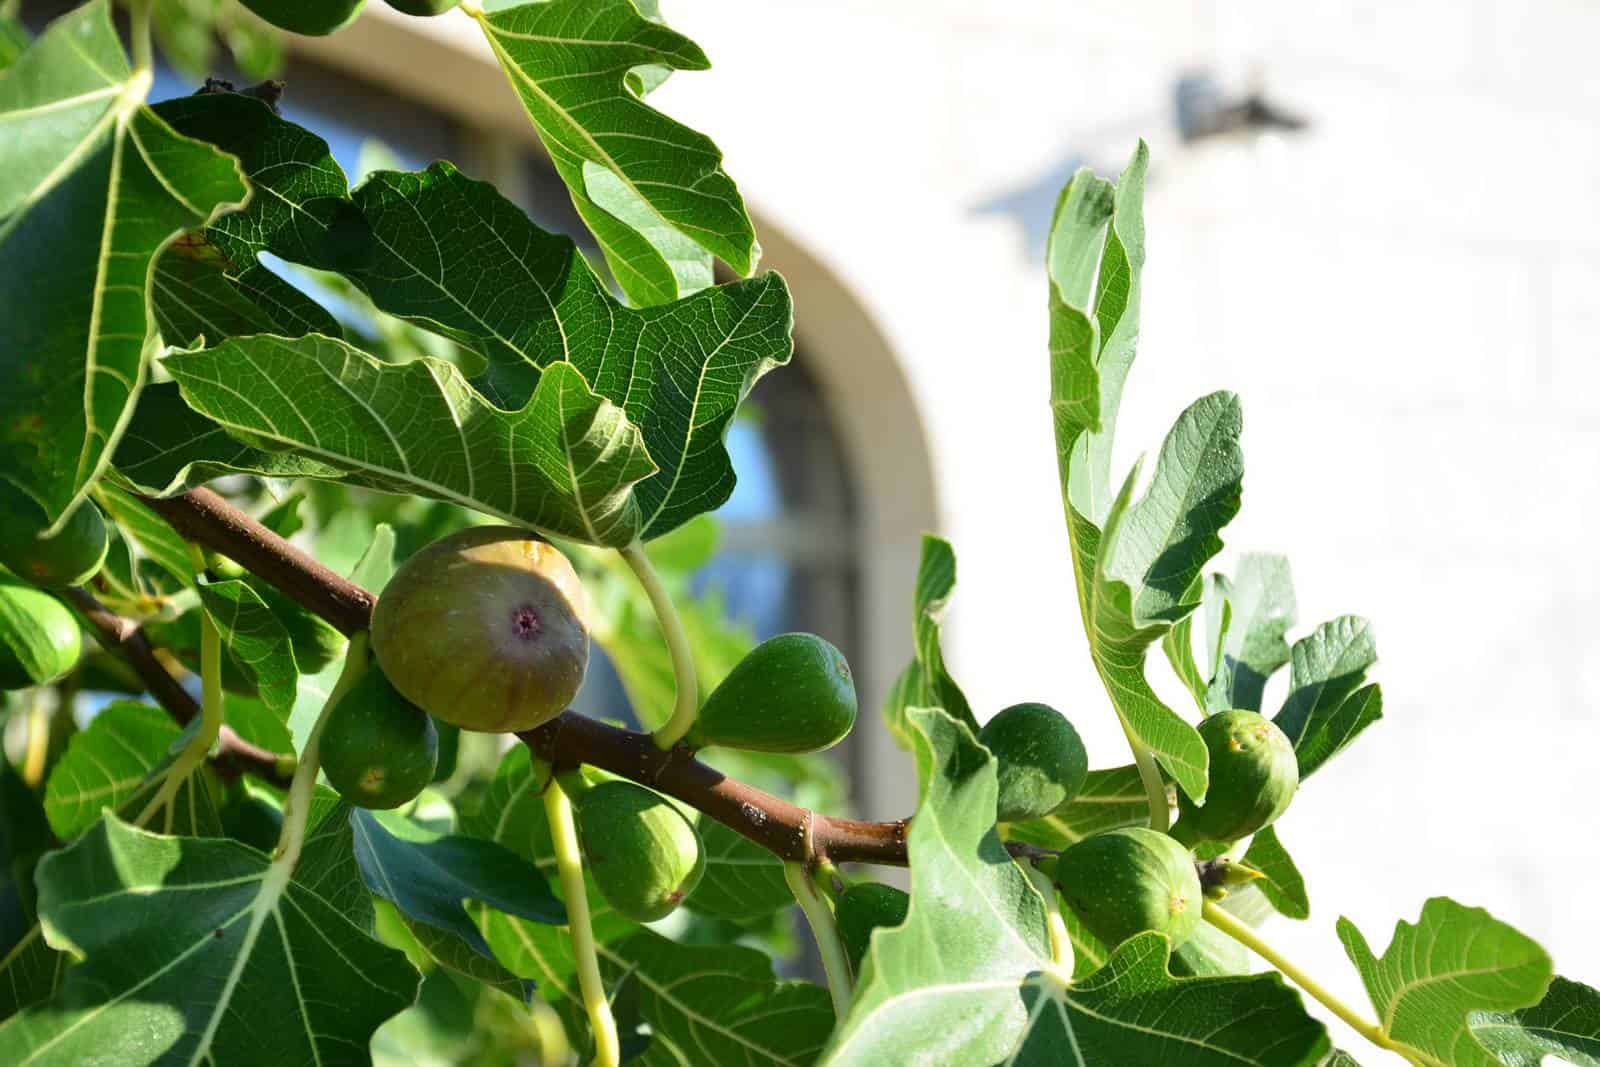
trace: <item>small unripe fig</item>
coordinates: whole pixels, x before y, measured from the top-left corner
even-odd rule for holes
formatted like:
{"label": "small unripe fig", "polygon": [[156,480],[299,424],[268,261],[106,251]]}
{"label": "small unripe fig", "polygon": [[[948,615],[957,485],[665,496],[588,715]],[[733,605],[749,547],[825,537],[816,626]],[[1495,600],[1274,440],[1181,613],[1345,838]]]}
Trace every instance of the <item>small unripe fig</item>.
{"label": "small unripe fig", "polygon": [[819,636],[803,633],[788,633],[764,641],[743,658],[706,700],[687,739],[691,747],[724,746],[753,751],[806,754],[831,747],[849,733],[857,713],[857,697],[849,665],[839,650]]}
{"label": "small unripe fig", "polygon": [[619,914],[639,922],[656,921],[671,913],[697,885],[705,869],[705,857],[698,833],[685,815],[667,799],[640,785],[625,780],[608,780],[584,788],[573,800],[580,842],[587,867],[603,896]]}
{"label": "small unripe fig", "polygon": [[1209,787],[1204,805],[1196,805],[1180,789],[1178,797],[1180,816],[1172,831],[1179,840],[1190,844],[1202,841],[1233,842],[1271,825],[1288,807],[1298,786],[1298,762],[1292,743],[1278,726],[1257,712],[1234,709],[1211,715],[1197,727],[1210,755]]}
{"label": "small unripe fig", "polygon": [[387,0],[388,5],[405,14],[420,17],[430,17],[444,14],[458,5],[459,0]]}
{"label": "small unripe fig", "polygon": [[438,735],[429,714],[401,697],[375,663],[340,699],[329,714],[320,742],[321,767],[333,787],[351,804],[367,809],[392,809],[414,799],[433,779],[438,757]]}
{"label": "small unripe fig", "polygon": [[1072,801],[1084,787],[1088,771],[1088,755],[1076,730],[1064,716],[1046,704],[1023,702],[1000,711],[981,728],[977,738],[996,757],[998,788],[997,819],[1003,822],[1043,818]]}
{"label": "small unripe fig", "polygon": [[330,34],[353,21],[361,10],[365,0],[240,0],[244,5],[268,23],[294,33],[308,35],[325,35]]}
{"label": "small unripe fig", "polygon": [[502,525],[468,528],[433,543],[403,563],[386,586],[374,610],[370,643],[385,673],[402,695],[439,719],[468,730],[494,732],[527,730],[546,722],[566,708],[582,684],[590,645],[586,598],[570,562],[555,547],[523,530]]}
{"label": "small unripe fig", "polygon": [[76,665],[81,653],[81,635],[79,625],[69,610],[51,594],[0,574],[0,690],[22,689],[47,684],[64,675]]}
{"label": "small unripe fig", "polygon": [[18,576],[44,587],[61,588],[83,584],[99,570],[107,555],[109,538],[102,514],[92,501],[85,500],[79,503],[61,530],[48,539],[40,536],[51,525],[44,511],[31,497],[0,481],[0,562]]}
{"label": "small unripe fig", "polygon": [[1149,930],[1166,934],[1175,948],[1191,938],[1201,920],[1202,890],[1192,855],[1171,837],[1148,828],[1122,828],[1084,839],[1064,850],[1056,867],[1055,878],[1063,899],[1089,930],[1112,948],[1131,937]]}
{"label": "small unripe fig", "polygon": [[898,926],[905,920],[909,906],[908,894],[897,888],[879,883],[863,882],[848,886],[838,897],[835,904],[835,916],[841,938],[848,954],[853,972],[859,974],[862,960],[870,944],[871,933],[875,928]]}

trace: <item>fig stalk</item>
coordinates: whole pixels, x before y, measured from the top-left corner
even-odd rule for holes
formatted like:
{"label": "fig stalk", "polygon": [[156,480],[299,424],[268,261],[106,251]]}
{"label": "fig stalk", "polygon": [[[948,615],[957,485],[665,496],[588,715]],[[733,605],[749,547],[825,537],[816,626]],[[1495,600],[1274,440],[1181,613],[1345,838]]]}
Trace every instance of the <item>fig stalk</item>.
{"label": "fig stalk", "polygon": [[1203,903],[1202,917],[1214,927],[1259,956],[1365,1038],[1378,1047],[1397,1052],[1409,1059],[1409,1055],[1386,1035],[1379,1024],[1362,1016],[1267,944],[1254,929],[1214,902],[1208,900]]}
{"label": "fig stalk", "polygon": [[552,780],[547,787],[544,800],[564,901],[568,915],[568,927],[584,1005],[595,1041],[594,1064],[598,1067],[619,1067],[621,1056],[618,1032],[600,973],[596,945],[592,928],[580,849],[572,805],[558,781]]}
{"label": "fig stalk", "polygon": [[818,947],[837,1019],[844,1019],[849,1007],[852,994],[851,972],[846,952],[833,911],[823,898],[805,863],[786,861],[784,865],[785,878],[810,927]]}
{"label": "fig stalk", "polygon": [[1046,873],[1026,861],[1018,861],[1021,867],[1043,900],[1047,926],[1050,937],[1052,962],[1070,974],[1072,967],[1072,953],[1070,937],[1060,910],[1060,902],[1054,883]]}
{"label": "fig stalk", "polygon": [[675,688],[674,708],[669,720],[653,732],[653,737],[660,750],[669,750],[687,735],[694,725],[699,708],[699,689],[696,669],[689,641],[676,608],[641,543],[635,541],[626,547],[618,550],[635,574],[650,601],[669,651],[674,674]]}

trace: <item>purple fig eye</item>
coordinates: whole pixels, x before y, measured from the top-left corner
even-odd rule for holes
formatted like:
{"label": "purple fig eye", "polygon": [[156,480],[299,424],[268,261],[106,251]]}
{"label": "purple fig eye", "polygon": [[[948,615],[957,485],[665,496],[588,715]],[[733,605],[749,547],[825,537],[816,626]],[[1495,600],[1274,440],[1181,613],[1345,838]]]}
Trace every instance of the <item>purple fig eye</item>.
{"label": "purple fig eye", "polygon": [[522,604],[511,610],[512,630],[514,635],[524,640],[530,640],[539,634],[542,628],[538,614],[530,604]]}

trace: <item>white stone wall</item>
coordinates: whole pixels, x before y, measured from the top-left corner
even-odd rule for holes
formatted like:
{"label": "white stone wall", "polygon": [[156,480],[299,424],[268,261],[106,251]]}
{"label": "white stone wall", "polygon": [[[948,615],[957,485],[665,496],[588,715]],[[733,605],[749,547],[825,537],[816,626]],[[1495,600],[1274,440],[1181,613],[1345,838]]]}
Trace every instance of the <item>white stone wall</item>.
{"label": "white stone wall", "polygon": [[[985,713],[1020,699],[1048,699],[1074,716],[1102,765],[1127,758],[1088,665],[1074,615],[1046,404],[1044,283],[1017,214],[983,206],[1033,197],[1035,226],[1073,159],[1115,170],[1141,134],[1152,143],[1143,342],[1124,412],[1119,463],[1154,448],[1175,413],[1205,390],[1232,387],[1245,399],[1247,466],[1245,510],[1228,532],[1229,550],[1287,551],[1295,564],[1303,626],[1352,610],[1376,621],[1388,717],[1309,788],[1281,828],[1310,879],[1313,919],[1275,925],[1273,936],[1341,991],[1360,995],[1331,929],[1336,915],[1350,915],[1379,943],[1431,893],[1485,906],[1551,944],[1561,970],[1600,981],[1600,926],[1588,881],[1600,876],[1594,795],[1600,735],[1600,572],[1594,527],[1600,520],[1600,83],[1592,65],[1600,8],[1593,0],[1420,0],[1291,4],[1267,2],[760,3],[678,0],[667,14],[709,51],[716,71],[673,79],[660,102],[718,139],[753,205],[858,291],[904,362],[918,397],[941,499],[943,527],[962,559],[950,650],[958,676]],[[1178,72],[1196,64],[1235,80],[1256,72],[1270,95],[1313,121],[1306,134],[1259,143],[1178,144],[1169,95]]]}

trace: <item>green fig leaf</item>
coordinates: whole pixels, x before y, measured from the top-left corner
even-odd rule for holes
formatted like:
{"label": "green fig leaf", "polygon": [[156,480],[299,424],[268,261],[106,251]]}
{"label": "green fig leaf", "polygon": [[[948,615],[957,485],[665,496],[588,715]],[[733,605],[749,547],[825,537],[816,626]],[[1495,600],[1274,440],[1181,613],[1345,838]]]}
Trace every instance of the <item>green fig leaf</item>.
{"label": "green fig leaf", "polygon": [[684,905],[694,911],[743,924],[756,922],[795,903],[785,878],[782,862],[772,853],[710,817],[701,817],[696,822],[705,861],[705,871],[699,883],[684,900]]}
{"label": "green fig leaf", "polygon": [[1010,825],[1007,829],[1008,838],[1060,851],[1089,836],[1114,829],[1148,824],[1149,812],[1147,796],[1136,766],[1126,765],[1118,768],[1093,770],[1089,772],[1084,788],[1071,803],[1046,817]]}
{"label": "green fig leaf", "polygon": [[[265,336],[231,340],[215,348],[170,354],[164,361],[191,406],[231,430],[349,470],[348,481],[394,492],[414,493],[456,503],[590,544],[625,545],[638,535],[641,519],[632,486],[655,470],[637,430],[618,407],[594,393],[570,363],[547,367],[526,407],[511,413],[493,407],[465,382],[452,364],[426,358],[402,365],[385,364],[343,342],[313,334],[300,340]],[[298,383],[293,397],[275,385],[284,380]]]}
{"label": "green fig leaf", "polygon": [[56,844],[39,798],[5,759],[0,759],[0,1022],[27,1006],[52,995],[68,962],[65,956],[45,942],[35,911],[34,871],[38,859]]}
{"label": "green fig leaf", "polygon": [[488,41],[539,134],[581,217],[598,241],[622,289],[639,306],[664,304],[711,284],[711,256],[721,259],[742,276],[753,270],[760,250],[736,185],[721,168],[721,151],[707,138],[650,108],[627,80],[637,69],[704,70],[710,63],[694,42],[641,15],[630,0],[554,0],[491,12],[479,19]]}
{"label": "green fig leaf", "polygon": [[240,671],[254,683],[262,703],[281,719],[286,720],[296,700],[298,672],[288,631],[277,616],[245,579],[232,579],[218,582],[203,581],[197,586],[202,607],[217,629],[225,649]]}
{"label": "green fig leaf", "polygon": [[[478,901],[506,914],[541,923],[564,925],[567,913],[538,870],[517,854],[490,840],[462,834],[440,834],[424,829],[399,814],[352,809],[350,815],[355,854],[364,883],[372,893],[394,904],[407,919],[434,928],[488,960],[495,960],[489,945],[469,915],[468,901]],[[437,957],[442,946],[423,944]],[[452,949],[444,949],[454,959],[461,955]]]}
{"label": "green fig leaf", "polygon": [[1376,685],[1361,688],[1367,671],[1378,660],[1370,623],[1358,616],[1343,616],[1321,625],[1308,636],[1295,642],[1292,650],[1290,691],[1274,720],[1295,745],[1302,782],[1382,716],[1382,696]]}
{"label": "green fig leaf", "polygon": [[0,79],[0,122],[6,129],[6,166],[0,173],[0,276],[29,282],[0,288],[0,412],[0,470],[56,520],[75,507],[108,463],[146,378],[146,354],[155,336],[146,287],[154,258],[185,229],[203,225],[220,212],[243,205],[249,192],[236,160],[208,144],[182,137],[142,103],[150,86],[150,71],[130,69],[111,21],[109,0],[93,0],[53,22]]}
{"label": "green fig leaf", "polygon": [[914,658],[897,680],[884,706],[884,715],[891,733],[904,748],[911,745],[906,718],[908,709],[914,707],[941,707],[975,734],[979,728],[967,699],[945,667],[940,641],[942,619],[956,582],[956,561],[952,546],[942,538],[924,534],[914,596],[913,632],[914,636]]}
{"label": "green fig leaf", "polygon": [[1280,840],[1275,826],[1268,826],[1253,836],[1243,858],[1244,863],[1260,871],[1263,877],[1249,885],[1261,892],[1274,909],[1284,916],[1295,919],[1307,919],[1310,914],[1310,905],[1303,877]]}
{"label": "green fig leaf", "polygon": [[1539,1004],[1553,980],[1551,960],[1538,944],[1482,909],[1467,907],[1440,896],[1426,901],[1417,924],[1397,923],[1389,947],[1381,957],[1375,956],[1361,932],[1346,918],[1339,919],[1337,931],[1377,1010],[1379,1029],[1409,1058],[1426,1067],[1493,1067],[1498,1062],[1473,1034],[1468,1017],[1480,1012],[1511,1012]]}
{"label": "green fig leaf", "polygon": [[1241,557],[1232,581],[1221,575],[1216,575],[1215,594],[1225,597],[1229,607],[1230,624],[1218,647],[1218,664],[1206,695],[1206,709],[1211,712],[1233,709],[1260,711],[1265,684],[1272,674],[1291,659],[1291,650],[1284,636],[1295,621],[1296,602],[1287,558],[1278,555],[1248,554]]}
{"label": "green fig leaf", "polygon": [[1125,941],[1099,970],[1069,985],[1053,972],[1043,971],[1031,976],[1020,992],[1030,1020],[1026,1038],[1004,1063],[1016,1067],[1044,1067],[1060,1063],[1069,1048],[1074,1062],[1086,1066],[1172,1063],[1192,1067],[1288,1067],[1314,1062],[1330,1048],[1324,1027],[1305,1013],[1299,997],[1276,974],[1241,977],[1176,978],[1168,971],[1168,941],[1160,934],[1149,932]]}
{"label": "green fig leaf", "polygon": [[1586,985],[1557,976],[1541,1001],[1536,1005],[1513,1012],[1481,1012],[1470,1017],[1472,1035],[1506,1067],[1539,1067],[1549,1055],[1579,1067],[1600,1067],[1600,992]]}
{"label": "green fig leaf", "polygon": [[[230,840],[161,837],[107,817],[70,847],[52,854],[38,867],[39,911],[50,939],[82,956],[84,961],[69,969],[57,997],[0,1023],[0,1062],[86,1062],[108,1047],[142,1063],[164,1059],[223,1062],[244,1067],[310,1062],[332,1065],[366,1064],[368,1039],[379,1023],[412,1003],[419,979],[399,952],[375,942],[324,899],[259,852]],[[129,923],[129,908],[136,908],[145,921]]]}
{"label": "green fig leaf", "polygon": [[96,497],[108,516],[115,521],[121,534],[139,558],[148,558],[176,582],[175,589],[193,584],[196,571],[196,559],[188,543],[153,510],[108,478],[101,481],[96,490]]}
{"label": "green fig leaf", "polygon": [[134,701],[117,701],[100,711],[84,730],[74,735],[65,753],[51,770],[44,795],[44,810],[54,834],[65,841],[76,837],[100,819],[103,809],[125,810],[134,798],[150,791],[145,787],[154,771],[165,763],[183,731],[164,710]]}

